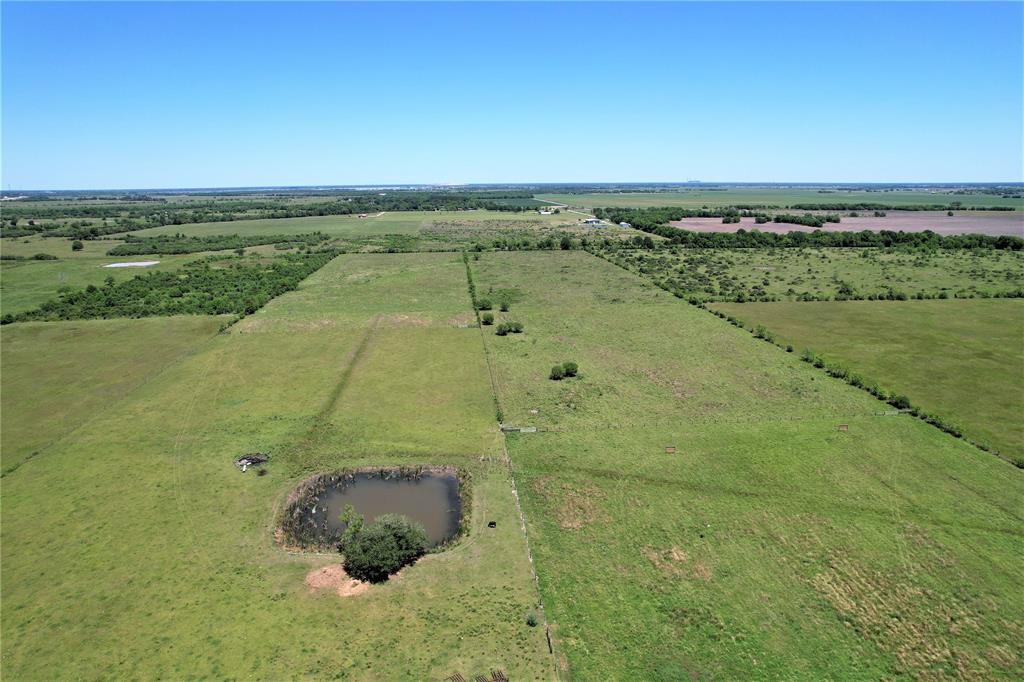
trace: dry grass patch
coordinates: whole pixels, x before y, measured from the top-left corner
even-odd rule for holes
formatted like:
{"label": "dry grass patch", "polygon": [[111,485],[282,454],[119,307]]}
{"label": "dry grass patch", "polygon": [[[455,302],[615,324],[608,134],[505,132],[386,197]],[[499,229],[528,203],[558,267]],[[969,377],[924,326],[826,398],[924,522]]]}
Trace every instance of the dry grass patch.
{"label": "dry grass patch", "polygon": [[533,481],[534,488],[554,509],[555,516],[560,527],[567,530],[579,530],[595,522],[608,521],[608,515],[599,505],[599,500],[605,499],[605,492],[593,486],[578,487],[565,483],[556,482],[552,476],[545,476]]}
{"label": "dry grass patch", "polygon": [[709,582],[713,576],[711,569],[702,561],[691,561],[688,553],[678,547],[673,547],[662,551],[651,547],[645,547],[641,552],[658,570],[667,576],[688,579],[695,579]]}

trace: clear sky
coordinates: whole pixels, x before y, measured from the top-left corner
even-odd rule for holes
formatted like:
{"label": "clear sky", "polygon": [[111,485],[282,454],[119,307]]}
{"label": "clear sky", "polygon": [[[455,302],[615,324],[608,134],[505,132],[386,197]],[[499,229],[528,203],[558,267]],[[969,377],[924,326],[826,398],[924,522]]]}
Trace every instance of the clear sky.
{"label": "clear sky", "polygon": [[389,183],[705,181],[940,182],[1022,180],[1023,5],[967,3],[400,4],[2,3],[2,188],[127,188]]}

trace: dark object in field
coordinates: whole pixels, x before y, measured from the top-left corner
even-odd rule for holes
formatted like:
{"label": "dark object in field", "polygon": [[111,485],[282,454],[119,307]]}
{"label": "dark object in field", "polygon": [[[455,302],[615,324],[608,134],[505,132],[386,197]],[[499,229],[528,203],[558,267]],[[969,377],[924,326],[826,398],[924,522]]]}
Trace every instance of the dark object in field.
{"label": "dark object in field", "polygon": [[[261,453],[249,453],[235,460],[235,465],[244,473],[250,466],[254,466],[259,464],[263,464],[269,461],[269,455]],[[263,472],[259,475],[265,475]]]}
{"label": "dark object in field", "polygon": [[264,468],[261,467],[258,471],[258,476],[264,476],[268,474],[268,469]]}
{"label": "dark object in field", "polygon": [[492,521],[488,522],[488,528],[496,528],[496,523],[495,521]]}
{"label": "dark object in field", "polygon": [[848,424],[840,424],[838,427],[838,431],[845,432],[847,432],[849,428]]}

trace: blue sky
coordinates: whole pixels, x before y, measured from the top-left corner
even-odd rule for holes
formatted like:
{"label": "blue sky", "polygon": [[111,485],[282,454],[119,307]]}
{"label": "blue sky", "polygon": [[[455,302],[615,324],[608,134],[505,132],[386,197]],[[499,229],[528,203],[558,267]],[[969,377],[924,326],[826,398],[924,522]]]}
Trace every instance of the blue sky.
{"label": "blue sky", "polygon": [[394,183],[664,181],[1022,181],[1023,5],[966,3],[464,4],[2,3],[2,188],[117,188]]}

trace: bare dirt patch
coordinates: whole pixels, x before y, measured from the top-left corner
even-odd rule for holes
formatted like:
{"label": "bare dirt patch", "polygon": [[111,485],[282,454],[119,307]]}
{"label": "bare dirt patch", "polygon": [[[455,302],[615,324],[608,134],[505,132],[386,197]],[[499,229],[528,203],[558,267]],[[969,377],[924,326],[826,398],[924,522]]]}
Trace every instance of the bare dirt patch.
{"label": "bare dirt patch", "polygon": [[311,570],[305,578],[305,583],[313,593],[320,590],[333,590],[341,597],[350,597],[362,594],[369,590],[371,584],[350,578],[339,563],[326,566]]}
{"label": "bare dirt patch", "polygon": [[565,483],[557,483],[550,477],[541,477],[534,482],[534,489],[555,507],[555,514],[560,527],[567,530],[579,530],[594,522],[607,520],[608,515],[598,504],[605,496],[604,492],[594,486],[575,487]]}

